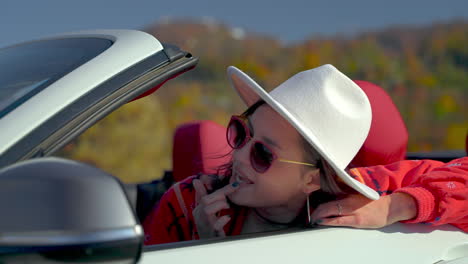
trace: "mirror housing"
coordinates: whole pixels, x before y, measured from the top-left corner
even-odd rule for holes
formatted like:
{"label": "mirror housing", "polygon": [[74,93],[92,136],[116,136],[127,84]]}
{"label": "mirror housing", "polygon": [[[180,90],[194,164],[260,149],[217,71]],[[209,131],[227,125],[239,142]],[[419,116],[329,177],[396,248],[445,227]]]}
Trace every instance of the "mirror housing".
{"label": "mirror housing", "polygon": [[143,243],[143,230],[136,218],[120,181],[116,178],[96,168],[78,162],[57,158],[41,158],[22,162],[0,169],[0,259],[2,263],[16,262],[51,263],[74,261],[87,262],[100,262],[115,261],[119,263],[134,263],[139,260]]}

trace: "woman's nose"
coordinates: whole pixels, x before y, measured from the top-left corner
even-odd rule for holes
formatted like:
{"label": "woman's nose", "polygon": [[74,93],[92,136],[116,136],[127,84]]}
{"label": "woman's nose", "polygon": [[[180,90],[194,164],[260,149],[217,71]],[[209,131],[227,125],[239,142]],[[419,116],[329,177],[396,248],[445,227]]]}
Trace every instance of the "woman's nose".
{"label": "woman's nose", "polygon": [[240,148],[234,150],[233,156],[236,161],[236,162],[240,163],[245,166],[249,164],[249,154],[250,156],[249,150],[251,146],[251,142],[247,142],[245,145]]}

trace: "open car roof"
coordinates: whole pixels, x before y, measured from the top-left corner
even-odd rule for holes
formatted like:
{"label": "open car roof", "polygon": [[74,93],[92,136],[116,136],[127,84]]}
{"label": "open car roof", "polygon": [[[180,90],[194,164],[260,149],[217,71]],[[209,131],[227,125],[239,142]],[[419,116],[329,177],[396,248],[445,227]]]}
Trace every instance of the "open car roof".
{"label": "open car roof", "polygon": [[[195,67],[198,59],[172,45],[165,45],[147,33],[131,30],[106,30],[104,31],[89,31],[60,35],[28,42],[0,49],[0,61],[4,67],[0,67],[0,79],[9,81],[0,85],[0,101],[6,102],[0,110],[0,126],[4,128],[0,140],[0,167],[28,158],[47,155],[58,149],[96,122],[120,106],[130,101],[152,93],[166,81]],[[73,64],[62,58],[64,56],[74,59]],[[19,52],[23,56],[16,56]],[[12,73],[17,73],[12,78]]]}

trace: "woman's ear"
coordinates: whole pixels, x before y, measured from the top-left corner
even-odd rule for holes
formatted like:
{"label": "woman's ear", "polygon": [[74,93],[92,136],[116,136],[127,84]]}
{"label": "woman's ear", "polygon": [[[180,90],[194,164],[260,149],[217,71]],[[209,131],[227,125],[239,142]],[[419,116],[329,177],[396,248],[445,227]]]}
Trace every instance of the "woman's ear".
{"label": "woman's ear", "polygon": [[319,169],[310,169],[304,174],[303,181],[303,191],[305,194],[309,194],[320,189],[320,173]]}

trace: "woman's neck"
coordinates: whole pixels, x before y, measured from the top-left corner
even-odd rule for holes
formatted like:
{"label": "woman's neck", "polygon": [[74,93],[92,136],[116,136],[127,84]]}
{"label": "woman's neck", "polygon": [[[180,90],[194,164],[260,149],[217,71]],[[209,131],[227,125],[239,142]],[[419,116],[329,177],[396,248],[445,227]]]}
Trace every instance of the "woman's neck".
{"label": "woman's neck", "polygon": [[251,209],[256,211],[256,213],[262,220],[273,223],[278,223],[287,225],[289,223],[293,222],[297,217],[300,213],[302,209],[302,206],[297,208],[279,207],[256,208]]}
{"label": "woman's neck", "polygon": [[281,217],[277,217],[277,213],[284,210],[273,210],[276,211],[274,215],[269,213],[271,212],[270,208],[268,209],[251,208],[248,212],[246,220],[243,225],[242,229],[242,233],[244,234],[260,232],[264,232],[280,230],[297,224],[295,220],[297,217]]}
{"label": "woman's neck", "polygon": [[304,206],[306,197],[301,197],[294,199],[294,201],[289,201],[289,203],[281,206],[269,207],[256,208],[252,208],[252,209],[260,220],[267,223],[277,225],[288,225],[292,223],[298,216],[301,212]]}

